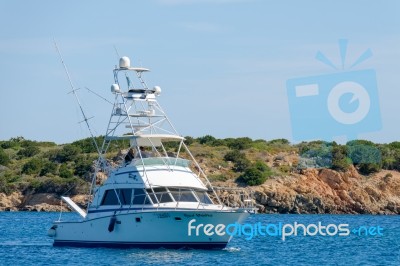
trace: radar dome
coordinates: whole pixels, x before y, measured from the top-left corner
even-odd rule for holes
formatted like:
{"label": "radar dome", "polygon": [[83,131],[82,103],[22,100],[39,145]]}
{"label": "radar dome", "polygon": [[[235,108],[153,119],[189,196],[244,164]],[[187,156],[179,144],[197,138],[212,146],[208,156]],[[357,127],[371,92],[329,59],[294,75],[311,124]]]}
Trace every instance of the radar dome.
{"label": "radar dome", "polygon": [[119,63],[119,67],[122,68],[129,68],[130,66],[130,59],[128,57],[124,56],[121,59],[120,57]]}
{"label": "radar dome", "polygon": [[111,87],[111,91],[112,93],[116,93],[120,92],[120,89],[118,84],[112,84]]}
{"label": "radar dome", "polygon": [[160,95],[161,93],[161,88],[158,86],[154,86],[154,94],[156,95]]}

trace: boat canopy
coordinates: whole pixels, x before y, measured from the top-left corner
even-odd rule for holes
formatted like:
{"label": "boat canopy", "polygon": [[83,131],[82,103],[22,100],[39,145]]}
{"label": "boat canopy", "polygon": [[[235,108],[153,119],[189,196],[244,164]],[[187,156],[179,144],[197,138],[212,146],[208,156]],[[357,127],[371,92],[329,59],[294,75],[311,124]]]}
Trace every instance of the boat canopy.
{"label": "boat canopy", "polygon": [[146,173],[148,182],[144,182],[146,188],[150,188],[155,186],[166,187],[175,187],[194,188],[199,189],[204,191],[208,189],[200,180],[196,175],[191,172],[187,171],[174,171],[172,172],[167,169],[158,169],[158,171],[149,171]]}
{"label": "boat canopy", "polygon": [[140,135],[134,135],[114,136],[110,136],[106,137],[107,139],[112,140],[129,139],[130,141],[130,145],[133,146],[137,146],[150,147],[154,146],[156,147],[161,146],[163,140],[164,141],[180,141],[184,140],[184,137],[176,135],[166,134],[142,134]]}

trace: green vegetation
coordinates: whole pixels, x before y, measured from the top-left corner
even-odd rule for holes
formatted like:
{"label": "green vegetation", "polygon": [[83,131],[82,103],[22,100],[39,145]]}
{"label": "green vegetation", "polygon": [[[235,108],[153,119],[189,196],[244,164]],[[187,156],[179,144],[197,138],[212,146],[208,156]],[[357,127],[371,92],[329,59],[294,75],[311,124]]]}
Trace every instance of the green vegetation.
{"label": "green vegetation", "polygon": [[[308,167],[323,168],[329,168],[339,171],[346,171],[353,166],[360,174],[367,175],[377,172],[383,169],[400,171],[400,142],[394,142],[387,144],[378,144],[363,140],[350,141],[343,146],[333,142],[316,141],[299,143],[294,145],[285,139],[279,139],[267,141],[261,139],[253,140],[248,137],[219,139],[210,135],[197,138],[186,136],[185,142],[202,167],[209,173],[209,179],[213,182],[235,181],[247,185],[260,185],[272,176],[277,178]],[[40,142],[27,140],[22,137],[17,137],[4,141],[0,141],[0,192],[7,193],[17,190],[24,192],[80,193],[87,192],[90,180],[90,174],[98,154],[91,138],[79,140],[69,144],[57,145],[52,142]],[[116,141],[109,144],[108,159],[114,158],[121,149],[126,149],[129,145],[129,141]],[[179,147],[179,142],[167,142],[165,148],[169,154],[176,152]],[[104,138],[100,136],[95,139],[100,146]],[[182,151],[181,156],[189,160],[189,154]]]}
{"label": "green vegetation", "polygon": [[338,145],[334,145],[332,149],[332,163],[331,168],[334,170],[341,171],[345,171],[349,168],[351,164],[351,160],[348,156],[348,152],[346,146]]}
{"label": "green vegetation", "polygon": [[242,180],[248,185],[254,186],[263,184],[273,173],[269,167],[263,162],[259,161],[258,161],[253,164],[244,170],[244,173],[238,178]]}
{"label": "green vegetation", "polygon": [[1,147],[0,150],[0,165],[7,166],[10,160],[8,156]]}
{"label": "green vegetation", "polygon": [[[72,193],[86,193],[89,185],[84,177],[88,170],[90,171],[93,160],[98,157],[93,153],[84,153],[81,146],[86,147],[72,144],[62,145],[57,145],[52,142],[38,142],[24,139],[22,136],[5,141],[0,141],[0,193],[10,193],[16,190],[20,190],[24,193],[37,192],[46,192],[63,194],[67,192]],[[83,139],[80,143],[87,143]]]}

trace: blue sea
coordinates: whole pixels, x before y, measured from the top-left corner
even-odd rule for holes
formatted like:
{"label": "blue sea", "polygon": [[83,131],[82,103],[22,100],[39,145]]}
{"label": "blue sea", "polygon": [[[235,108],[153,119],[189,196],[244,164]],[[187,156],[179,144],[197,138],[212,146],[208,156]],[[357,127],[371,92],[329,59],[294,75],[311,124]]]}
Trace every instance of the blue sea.
{"label": "blue sea", "polygon": [[[0,212],[0,265],[156,265],[308,265],[400,265],[400,216],[342,215],[279,215],[259,214],[250,216],[245,222],[248,228],[244,231],[246,235],[239,235],[239,229],[225,250],[206,250],[128,249],[53,247],[51,238],[46,235],[52,221],[59,219],[59,213],[11,212]],[[282,239],[282,226],[285,226],[285,233],[289,234],[295,223],[310,227],[306,237],[299,228],[298,236],[289,235]],[[329,232],[333,236],[327,235],[323,236],[316,231],[318,225],[325,226],[329,225]],[[340,236],[336,229],[341,224],[348,229],[349,234]],[[255,225],[264,226],[264,235],[260,235],[257,228],[249,228]],[[62,218],[70,218],[77,214],[71,213],[64,213]],[[253,234],[252,240],[245,240],[251,236],[251,229]]]}

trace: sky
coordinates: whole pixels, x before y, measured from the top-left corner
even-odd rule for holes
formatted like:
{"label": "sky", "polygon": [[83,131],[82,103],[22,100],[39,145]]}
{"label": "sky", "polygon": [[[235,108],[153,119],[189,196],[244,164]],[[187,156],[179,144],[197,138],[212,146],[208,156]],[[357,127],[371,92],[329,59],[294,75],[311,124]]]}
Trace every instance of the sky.
{"label": "sky", "polygon": [[[53,38],[57,42],[69,71],[83,106],[95,134],[104,135],[112,106],[100,98],[87,91],[85,87],[111,100],[110,86],[113,82],[112,70],[118,61],[114,46],[120,55],[131,57],[131,64],[152,69],[145,78],[149,86],[159,85],[163,90],[159,102],[181,135],[198,137],[209,134],[218,138],[243,137],[269,140],[283,137],[293,142],[300,141],[293,128],[300,126],[292,121],[294,113],[302,113],[302,109],[290,109],[287,81],[291,79],[347,72],[351,64],[367,49],[372,50],[372,56],[351,70],[373,69],[376,73],[377,91],[372,101],[380,112],[380,127],[369,132],[359,131],[356,137],[382,143],[400,140],[400,125],[398,121],[400,92],[398,79],[400,67],[400,2],[395,0],[381,1],[302,1],[224,0],[76,1],[42,1],[0,0],[0,141],[19,136],[34,140],[67,143],[89,136],[78,107],[72,95],[68,93],[71,89],[54,45]],[[348,40],[344,69],[335,69],[315,59],[319,50],[336,66],[342,65],[338,42],[341,38]],[[313,130],[318,129],[318,118],[299,125]],[[327,110],[316,110],[315,113],[323,113]]]}

